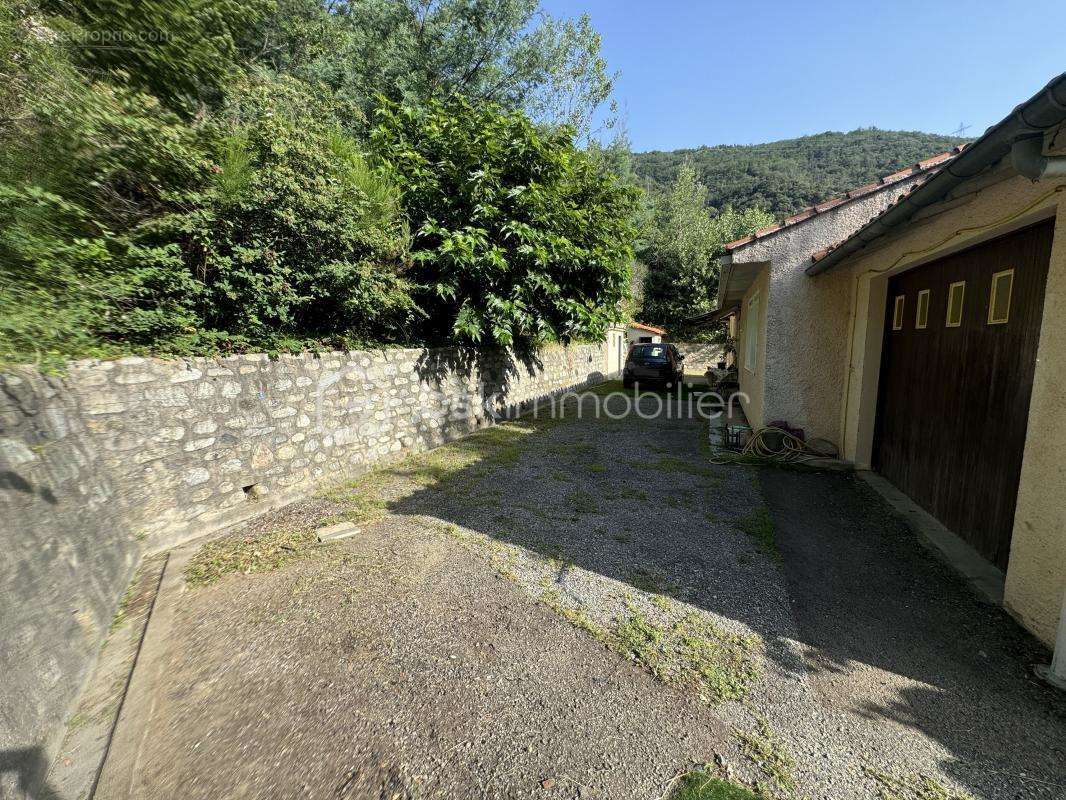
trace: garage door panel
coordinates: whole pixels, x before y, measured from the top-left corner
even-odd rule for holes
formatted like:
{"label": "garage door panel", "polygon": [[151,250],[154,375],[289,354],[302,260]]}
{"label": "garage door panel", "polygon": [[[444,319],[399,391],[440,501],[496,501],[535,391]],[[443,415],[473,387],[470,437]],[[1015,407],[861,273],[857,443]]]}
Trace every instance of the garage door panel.
{"label": "garage door panel", "polygon": [[[874,456],[875,468],[999,567],[1006,567],[1022,458],[1054,222],[1046,222],[894,277],[889,284]],[[993,274],[1013,270],[1008,319],[1004,324],[989,324]],[[949,286],[964,281],[962,317],[958,327],[947,327]],[[921,291],[929,291],[929,309],[926,329],[916,327],[918,298]],[[905,297],[902,329],[894,330],[896,296]]]}

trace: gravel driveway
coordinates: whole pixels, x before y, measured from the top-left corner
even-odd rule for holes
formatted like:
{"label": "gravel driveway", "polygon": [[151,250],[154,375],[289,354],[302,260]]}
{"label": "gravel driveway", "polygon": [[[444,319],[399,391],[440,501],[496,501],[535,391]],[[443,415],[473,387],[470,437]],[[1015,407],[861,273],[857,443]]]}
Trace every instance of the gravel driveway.
{"label": "gravel driveway", "polygon": [[[124,710],[121,724],[146,731],[117,755],[135,765],[119,797],[660,798],[691,765],[704,763],[769,797],[788,798],[984,798],[1066,798],[1066,703],[1028,678],[1028,662],[1045,654],[1001,612],[980,605],[893,520],[884,506],[851,477],[796,474],[711,465],[703,448],[707,423],[697,419],[574,419],[513,422],[392,466],[262,519],[234,537],[191,555],[191,586],[174,598],[167,632],[141,659],[158,669],[149,697]],[[344,520],[358,523],[360,534],[323,548],[310,544],[315,527]]]}

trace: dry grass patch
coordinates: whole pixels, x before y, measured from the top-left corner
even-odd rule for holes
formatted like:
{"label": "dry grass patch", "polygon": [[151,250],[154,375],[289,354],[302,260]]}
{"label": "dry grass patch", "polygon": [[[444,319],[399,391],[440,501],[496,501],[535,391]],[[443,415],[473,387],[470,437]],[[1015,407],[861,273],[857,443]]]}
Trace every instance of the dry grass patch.
{"label": "dry grass patch", "polygon": [[631,606],[627,614],[617,617],[608,625],[599,624],[584,611],[566,605],[555,590],[542,593],[541,601],[566,620],[609,648],[632,659],[665,684],[686,686],[696,691],[703,702],[714,705],[722,701],[743,699],[761,673],[761,643],[757,636],[743,636],[726,631],[698,613],[689,613],[669,623],[660,623],[649,619]]}
{"label": "dry grass patch", "polygon": [[230,574],[248,575],[276,570],[294,560],[305,557],[314,551],[317,545],[314,531],[278,531],[255,536],[239,536],[225,538],[204,544],[188,563],[184,571],[185,582],[191,587],[207,586]]}
{"label": "dry grass patch", "polygon": [[948,789],[932,777],[925,775],[910,776],[902,775],[892,775],[866,766],[863,771],[878,784],[878,797],[882,800],[973,800],[972,795]]}

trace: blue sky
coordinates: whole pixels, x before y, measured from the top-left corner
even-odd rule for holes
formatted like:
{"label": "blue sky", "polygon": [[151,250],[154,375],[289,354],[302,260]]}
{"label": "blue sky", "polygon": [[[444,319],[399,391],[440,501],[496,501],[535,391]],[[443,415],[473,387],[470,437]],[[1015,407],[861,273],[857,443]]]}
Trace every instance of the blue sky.
{"label": "blue sky", "polygon": [[850,130],[863,126],[950,133],[962,123],[971,125],[966,135],[978,135],[1066,68],[1066,1],[1036,0],[992,2],[819,2],[690,0],[665,2],[620,0],[544,0],[543,7],[553,15],[574,16],[587,11],[603,39],[603,51],[611,67],[622,72],[616,90],[634,150],[669,149],[702,145],[758,143],[830,130]]}

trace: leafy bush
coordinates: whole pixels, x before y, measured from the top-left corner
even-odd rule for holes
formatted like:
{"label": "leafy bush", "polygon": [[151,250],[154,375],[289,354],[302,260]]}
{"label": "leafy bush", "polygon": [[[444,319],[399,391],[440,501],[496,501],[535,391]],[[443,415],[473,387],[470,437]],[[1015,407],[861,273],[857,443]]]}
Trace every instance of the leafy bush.
{"label": "leafy bush", "polygon": [[2,98],[6,114],[0,139],[0,360],[53,362],[69,355],[104,355],[114,351],[99,333],[120,310],[116,304],[125,292],[124,259],[129,248],[123,232],[165,206],[170,187],[194,180],[202,165],[192,132],[162,108],[153,96],[105,83],[91,82],[73,67],[58,39],[31,15],[31,7],[22,4],[0,8],[0,22],[7,36],[2,54],[4,73],[15,77]]}
{"label": "leafy bush", "polygon": [[48,21],[66,39],[80,44],[75,50],[78,65],[119,84],[150,93],[175,110],[191,111],[197,107],[197,101],[219,98],[238,70],[238,45],[247,31],[269,14],[277,5],[277,0],[76,0],[42,0],[43,11],[56,15]]}
{"label": "leafy bush", "polygon": [[[397,183],[385,170],[373,167],[338,123],[343,115],[294,79],[244,83],[203,133],[212,159],[204,186],[182,199],[181,208],[143,225],[134,233],[137,288],[118,334],[148,344],[162,336],[171,336],[180,349],[267,347],[288,349],[322,344],[337,346],[407,337],[415,309],[402,271],[406,263],[409,234],[401,213]],[[183,332],[167,327],[174,320],[192,323]],[[175,313],[160,317],[160,308],[175,308]]]}
{"label": "leafy bush", "polygon": [[414,232],[412,280],[418,285],[416,300],[427,315],[426,330],[428,338],[508,346],[604,335],[607,325],[619,318],[619,305],[628,293],[635,194],[574,147],[568,129],[541,131],[523,115],[490,107],[475,108],[461,98],[411,109],[384,100],[371,138],[376,151],[392,166],[404,186],[403,203]]}

